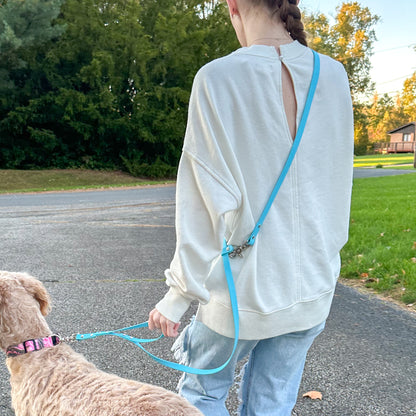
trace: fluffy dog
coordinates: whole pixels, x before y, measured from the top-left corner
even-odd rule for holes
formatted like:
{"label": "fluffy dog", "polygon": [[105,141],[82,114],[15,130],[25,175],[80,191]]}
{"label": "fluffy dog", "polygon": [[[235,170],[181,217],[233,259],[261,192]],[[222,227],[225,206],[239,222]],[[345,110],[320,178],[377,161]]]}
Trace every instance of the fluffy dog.
{"label": "fluffy dog", "polygon": [[[178,416],[202,415],[203,414],[178,395],[160,387],[121,378],[101,371],[64,343],[19,355],[23,341],[48,337],[52,334],[44,318],[50,310],[49,295],[41,282],[25,273],[12,273],[0,271],[0,346],[4,351],[8,350],[8,357],[6,363],[11,375],[12,401],[16,416]],[[50,341],[40,342],[48,346]]]}

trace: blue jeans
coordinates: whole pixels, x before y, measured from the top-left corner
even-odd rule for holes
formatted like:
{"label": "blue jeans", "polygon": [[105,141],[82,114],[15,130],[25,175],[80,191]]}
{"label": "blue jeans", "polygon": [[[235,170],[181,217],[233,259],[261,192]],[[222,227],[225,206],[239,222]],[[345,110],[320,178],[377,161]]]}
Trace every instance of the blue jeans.
{"label": "blue jeans", "polygon": [[[237,349],[229,365],[221,372],[211,375],[194,375],[184,373],[179,383],[179,394],[184,397],[195,406],[206,416],[222,416],[229,415],[225,403],[229,390],[233,383],[236,364],[249,354],[249,359],[245,366],[240,392],[241,405],[239,411],[241,416],[290,416],[296,401],[307,353],[317,335],[324,329],[325,322],[308,330],[283,335],[272,338],[260,340],[239,340]],[[234,340],[220,335],[211,330],[199,321],[194,320],[184,330],[173,347],[176,351],[176,356],[183,364],[198,368],[214,368],[223,364],[228,358],[232,349]]]}

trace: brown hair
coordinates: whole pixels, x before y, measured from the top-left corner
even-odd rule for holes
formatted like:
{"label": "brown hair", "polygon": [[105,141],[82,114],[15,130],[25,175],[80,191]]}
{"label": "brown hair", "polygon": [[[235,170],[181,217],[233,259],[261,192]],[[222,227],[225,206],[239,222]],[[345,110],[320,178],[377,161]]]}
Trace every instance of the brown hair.
{"label": "brown hair", "polygon": [[297,5],[297,0],[248,0],[251,4],[255,5],[259,5],[263,4],[274,14],[278,15],[284,24],[285,24],[286,28],[293,40],[296,40],[307,47],[306,33],[304,30],[304,26],[301,20],[301,14],[300,10]]}

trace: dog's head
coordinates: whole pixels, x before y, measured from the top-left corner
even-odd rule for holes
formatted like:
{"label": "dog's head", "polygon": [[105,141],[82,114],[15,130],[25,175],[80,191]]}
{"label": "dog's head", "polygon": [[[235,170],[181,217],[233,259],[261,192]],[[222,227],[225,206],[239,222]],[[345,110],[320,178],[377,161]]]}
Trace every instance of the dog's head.
{"label": "dog's head", "polygon": [[4,349],[16,341],[21,342],[18,338],[27,335],[27,339],[45,323],[42,317],[47,315],[50,310],[50,298],[45,288],[41,282],[33,277],[25,273],[13,273],[4,271],[0,271],[0,347]]}

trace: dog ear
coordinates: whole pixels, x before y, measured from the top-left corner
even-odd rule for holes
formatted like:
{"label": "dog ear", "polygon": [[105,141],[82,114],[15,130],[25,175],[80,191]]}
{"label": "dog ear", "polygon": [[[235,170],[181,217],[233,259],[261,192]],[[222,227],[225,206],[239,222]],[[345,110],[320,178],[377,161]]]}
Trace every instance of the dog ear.
{"label": "dog ear", "polygon": [[31,276],[27,274],[21,274],[18,276],[18,280],[20,283],[26,290],[29,293],[38,301],[42,315],[46,316],[50,312],[51,308],[50,303],[50,299],[49,295],[44,286],[40,281]]}

